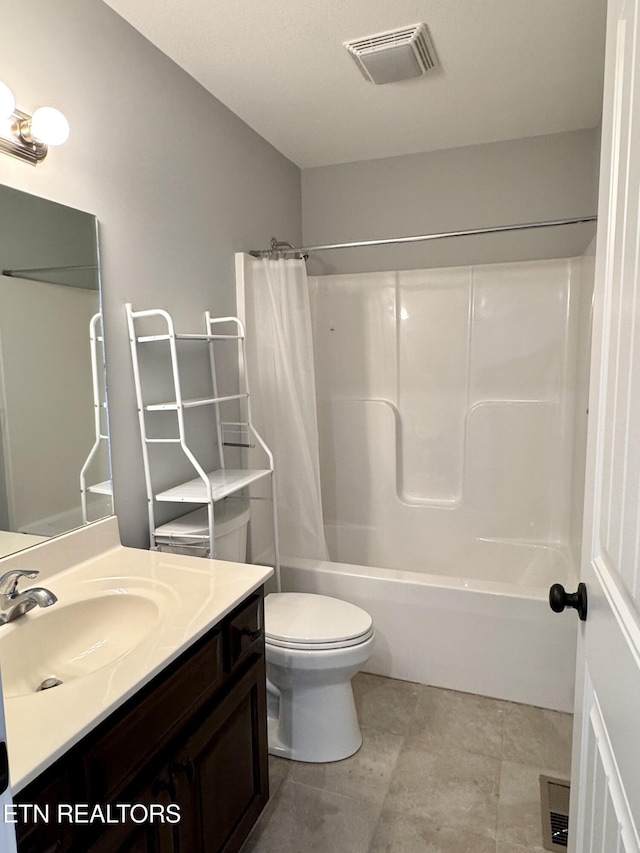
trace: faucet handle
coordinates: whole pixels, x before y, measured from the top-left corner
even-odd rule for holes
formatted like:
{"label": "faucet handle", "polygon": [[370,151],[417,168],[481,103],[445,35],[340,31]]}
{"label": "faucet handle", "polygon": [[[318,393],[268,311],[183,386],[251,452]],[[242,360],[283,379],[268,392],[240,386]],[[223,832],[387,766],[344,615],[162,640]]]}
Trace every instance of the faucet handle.
{"label": "faucet handle", "polygon": [[23,577],[34,578],[40,573],[37,571],[31,571],[21,570],[12,570],[7,572],[0,577],[0,595],[10,595],[15,594],[19,580]]}

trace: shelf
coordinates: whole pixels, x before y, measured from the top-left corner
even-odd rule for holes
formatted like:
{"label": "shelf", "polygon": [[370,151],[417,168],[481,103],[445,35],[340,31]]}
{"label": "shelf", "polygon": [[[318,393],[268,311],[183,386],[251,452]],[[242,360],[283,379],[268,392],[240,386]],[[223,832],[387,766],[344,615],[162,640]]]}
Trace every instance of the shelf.
{"label": "shelf", "polygon": [[[232,494],[253,483],[268,476],[273,472],[269,469],[252,470],[224,469],[211,472],[207,475],[211,483],[213,501],[218,501],[227,496]],[[206,487],[204,481],[199,477],[155,495],[156,500],[163,501],[194,503],[207,503]]]}
{"label": "shelf", "polygon": [[[214,558],[216,536],[221,534],[217,516],[224,511],[225,503],[212,505],[231,495],[241,497],[251,484],[274,476],[272,467],[252,470],[224,468],[231,448],[258,448],[268,459],[253,464],[273,466],[273,456],[251,423],[247,375],[244,326],[240,319],[233,317],[212,317],[205,311],[203,333],[187,334],[177,333],[171,315],[164,308],[134,311],[130,302],[126,306],[140,436],[142,446],[151,548],[157,547],[160,528],[155,527],[159,502],[186,504],[182,511],[191,515],[195,504],[205,516],[205,526],[193,536],[206,546],[207,556]],[[173,378],[173,384],[166,387],[166,400],[145,399],[142,387],[144,374],[155,369],[151,362],[140,366],[139,355],[141,344],[163,342],[168,364],[155,366],[156,373],[164,372],[167,383]],[[190,393],[201,396],[186,398],[181,387],[179,364],[189,342],[205,343],[201,356],[209,356],[210,377],[196,385]],[[176,480],[167,480],[166,467],[161,467],[163,446],[179,449],[192,466],[185,471],[202,474],[186,482],[159,492],[160,482],[154,487],[154,480],[165,472],[162,485]],[[216,342],[231,341],[227,354],[238,358],[238,384],[220,389],[216,373]],[[206,465],[219,464],[219,469],[206,473],[188,434],[191,424],[210,434]],[[272,501],[276,573],[279,569],[275,506],[272,492],[267,496],[263,488],[254,490],[257,494],[243,495],[248,499]],[[154,412],[177,412],[172,429],[161,430]],[[206,408],[200,418],[185,411],[199,407]],[[246,417],[244,421],[224,421],[222,414],[229,417]],[[214,530],[209,529],[208,516],[215,514]],[[137,321],[153,321],[158,325],[139,326]],[[228,412],[220,405],[237,400]],[[208,454],[216,447],[217,457],[210,458]],[[139,334],[155,330],[157,334]],[[167,438],[149,436],[167,434]],[[237,459],[231,464],[240,465],[241,461]]]}
{"label": "shelf", "polygon": [[238,335],[196,334],[177,334],[173,335],[167,334],[162,334],[158,335],[137,336],[137,342],[141,343],[161,341],[170,341],[172,337],[176,340],[191,341],[199,341],[210,342],[218,340],[243,340],[243,337]]}
{"label": "shelf", "polygon": [[176,411],[180,408],[187,409],[215,404],[221,403],[234,400],[246,399],[249,395],[246,393],[210,398],[200,398],[183,400],[181,407],[174,401],[163,403],[145,405],[145,410],[150,411]]}
{"label": "shelf", "polygon": [[111,480],[107,480],[93,485],[88,487],[88,491],[93,493],[107,495],[113,495],[113,486]]}

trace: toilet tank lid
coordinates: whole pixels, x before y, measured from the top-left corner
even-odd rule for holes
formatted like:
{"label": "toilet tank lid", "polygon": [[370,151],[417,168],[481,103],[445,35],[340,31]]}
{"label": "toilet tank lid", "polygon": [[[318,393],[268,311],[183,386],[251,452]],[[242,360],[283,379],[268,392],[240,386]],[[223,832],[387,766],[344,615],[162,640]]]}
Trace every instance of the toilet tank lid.
{"label": "toilet tank lid", "polygon": [[283,641],[303,643],[323,643],[349,640],[370,633],[372,626],[372,618],[366,611],[348,602],[322,595],[302,593],[275,593],[267,596],[265,600],[265,633],[267,638]]}

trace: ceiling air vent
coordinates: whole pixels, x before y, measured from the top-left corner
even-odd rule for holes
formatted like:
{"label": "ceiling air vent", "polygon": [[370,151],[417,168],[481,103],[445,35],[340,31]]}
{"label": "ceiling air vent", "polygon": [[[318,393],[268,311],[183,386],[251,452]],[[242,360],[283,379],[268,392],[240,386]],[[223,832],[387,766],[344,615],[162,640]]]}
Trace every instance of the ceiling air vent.
{"label": "ceiling air vent", "polygon": [[436,66],[437,60],[426,25],[418,24],[361,38],[343,43],[367,80],[376,84],[383,84],[418,77]]}

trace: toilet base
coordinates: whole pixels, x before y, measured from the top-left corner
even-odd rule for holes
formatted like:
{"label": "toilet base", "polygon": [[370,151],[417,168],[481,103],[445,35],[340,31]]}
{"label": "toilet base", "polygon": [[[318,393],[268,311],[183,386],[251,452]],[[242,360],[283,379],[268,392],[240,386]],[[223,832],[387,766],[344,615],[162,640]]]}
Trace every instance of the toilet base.
{"label": "toilet base", "polygon": [[268,681],[268,750],[270,754],[291,760],[313,763],[324,763],[342,760],[356,753],[362,744],[362,737],[358,722],[353,694],[350,682],[318,686],[302,685],[292,690],[274,688]]}

